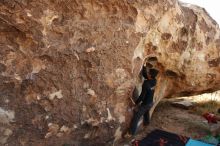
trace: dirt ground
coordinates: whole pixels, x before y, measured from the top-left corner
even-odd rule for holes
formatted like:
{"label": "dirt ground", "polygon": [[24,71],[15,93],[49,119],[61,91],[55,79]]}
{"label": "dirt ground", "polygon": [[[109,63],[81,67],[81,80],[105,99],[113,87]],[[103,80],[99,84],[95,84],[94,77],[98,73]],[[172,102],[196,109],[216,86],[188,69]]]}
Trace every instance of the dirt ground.
{"label": "dirt ground", "polygon": [[167,102],[162,102],[156,109],[152,117],[150,125],[146,127],[143,127],[142,124],[140,125],[136,136],[129,139],[125,139],[114,145],[122,146],[121,145],[125,146],[130,145],[131,140],[134,139],[141,139],[147,135],[149,133],[155,129],[159,129],[178,134],[196,139],[200,139],[210,134],[210,126],[202,116],[197,114],[192,111],[194,110],[187,110],[172,106],[169,102],[165,101]]}
{"label": "dirt ground", "polygon": [[[123,139],[115,143],[114,142],[114,146],[129,146],[132,139],[141,139],[147,135],[147,134],[156,129],[159,129],[170,132],[189,137],[196,139],[200,139],[210,134],[210,126],[202,116],[197,112],[201,110],[209,112],[213,109],[217,109],[216,107],[220,106],[217,104],[204,103],[203,105],[198,105],[193,108],[188,110],[171,105],[171,102],[166,100],[161,102],[157,107],[153,113],[150,125],[146,127],[142,127],[142,123],[139,127],[136,136],[129,139]],[[70,136],[65,135],[62,137],[56,138],[56,137],[49,139],[45,140],[43,132],[47,131],[44,128],[40,131],[32,128],[28,122],[24,128],[20,128],[24,130],[19,130],[17,135],[13,135],[9,138],[8,142],[8,146],[15,145],[23,145],[23,146],[30,145],[37,145],[41,146],[43,145],[52,146],[55,144],[61,146],[86,146],[96,144],[93,146],[112,146],[114,139],[110,139],[107,143],[97,143],[97,141],[86,140],[82,141],[79,139],[75,139],[76,135]],[[80,136],[82,137],[85,129],[88,130],[89,126],[78,130],[77,131],[78,137]],[[27,129],[31,129],[32,133],[23,132]],[[103,125],[103,127],[99,127],[107,130],[108,125]],[[113,136],[113,133],[108,135],[109,137]],[[22,122],[27,120],[24,119]],[[17,142],[18,140],[20,144]],[[44,123],[37,123],[40,124]],[[206,107],[203,106],[206,105]]]}

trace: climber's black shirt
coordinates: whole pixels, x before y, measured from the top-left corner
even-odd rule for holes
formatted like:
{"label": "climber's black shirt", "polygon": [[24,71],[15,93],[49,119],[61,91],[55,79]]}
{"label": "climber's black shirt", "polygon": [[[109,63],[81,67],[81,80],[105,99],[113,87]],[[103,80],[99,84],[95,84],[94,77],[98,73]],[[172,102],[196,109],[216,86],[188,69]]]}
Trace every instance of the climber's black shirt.
{"label": "climber's black shirt", "polygon": [[142,91],[139,97],[136,102],[136,104],[139,104],[142,100],[142,103],[140,104],[145,105],[151,104],[153,103],[154,89],[155,85],[156,87],[156,81],[157,83],[156,79],[152,79],[148,80],[145,79],[143,84],[142,87]]}

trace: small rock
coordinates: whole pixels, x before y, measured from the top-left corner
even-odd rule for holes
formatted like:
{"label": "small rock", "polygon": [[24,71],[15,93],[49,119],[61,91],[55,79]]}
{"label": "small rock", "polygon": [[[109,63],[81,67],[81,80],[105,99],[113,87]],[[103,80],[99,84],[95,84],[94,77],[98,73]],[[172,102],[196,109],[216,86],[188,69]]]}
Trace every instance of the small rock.
{"label": "small rock", "polygon": [[184,109],[188,109],[192,107],[193,105],[193,103],[189,101],[183,100],[185,101],[175,101],[171,103],[173,106],[178,107]]}
{"label": "small rock", "polygon": [[84,84],[83,82],[83,88],[85,89],[89,88],[89,84],[85,82]]}
{"label": "small rock", "polygon": [[48,120],[49,118],[48,114],[46,117],[45,115],[45,119]]}
{"label": "small rock", "polygon": [[63,98],[62,91],[63,90],[59,90],[59,91],[53,93],[49,95],[49,99],[52,100],[56,97],[56,98],[60,99]]}
{"label": "small rock", "polygon": [[50,123],[49,122],[48,127],[49,127],[48,132],[45,136],[45,138],[48,138],[54,135],[56,135],[59,129],[59,125],[58,124]]}
{"label": "small rock", "polygon": [[85,124],[85,121],[81,121],[80,124],[83,125]]}
{"label": "small rock", "polygon": [[40,96],[38,94],[37,96],[37,100],[41,100]]}
{"label": "small rock", "polygon": [[37,59],[33,59],[32,62],[32,72],[31,72],[33,75],[40,72],[42,70],[46,69],[46,67],[43,62],[42,60]]}
{"label": "small rock", "polygon": [[83,105],[83,109],[82,109],[84,113],[86,111],[86,107],[87,106]]}
{"label": "small rock", "polygon": [[76,129],[78,128],[77,125],[73,125],[73,128]]}
{"label": "small rock", "polygon": [[28,12],[27,11],[27,16],[30,17],[32,17],[32,14]]}
{"label": "small rock", "polygon": [[15,115],[14,111],[8,110],[4,110],[4,109],[0,107],[0,123],[7,124],[9,124],[9,122],[13,122],[13,120],[15,116]]}
{"label": "small rock", "polygon": [[15,74],[14,77],[16,80],[21,81],[22,81],[22,78],[17,74]]}
{"label": "small rock", "polygon": [[90,89],[88,89],[87,94],[92,96],[96,96],[96,94],[94,90]]}
{"label": "small rock", "polygon": [[115,127],[111,126],[109,127],[112,129]]}
{"label": "small rock", "polygon": [[88,139],[90,137],[90,133],[86,133],[88,134],[85,134],[84,139]]}
{"label": "small rock", "polygon": [[106,107],[108,115],[107,119],[108,121],[115,120],[112,116],[110,111],[108,107],[107,109]]}
{"label": "small rock", "polygon": [[26,75],[26,79],[29,80],[34,80],[35,79],[35,75],[33,73],[29,73]]}
{"label": "small rock", "polygon": [[42,107],[43,107],[45,111],[49,111],[52,110],[53,107],[52,106],[50,102],[48,101],[50,100],[40,100],[40,102],[39,102]]}
{"label": "small rock", "polygon": [[31,120],[33,125],[38,125],[41,120],[42,120],[42,116],[41,115],[37,115]]}
{"label": "small rock", "polygon": [[55,135],[58,137],[62,137],[64,134],[60,132]]}
{"label": "small rock", "polygon": [[121,128],[122,127],[118,127],[116,130],[114,135],[115,139],[114,141],[116,141],[121,138],[122,133]]}
{"label": "small rock", "polygon": [[85,121],[85,122],[90,125],[93,126],[97,126],[101,123],[96,119],[91,118]]}
{"label": "small rock", "polygon": [[9,136],[13,133],[12,130],[7,128],[6,130],[5,128],[4,134],[5,136]]}
{"label": "small rock", "polygon": [[6,143],[10,135],[12,135],[12,133],[13,133],[11,129],[5,128],[0,126],[0,146],[1,144],[4,145]]}
{"label": "small rock", "polygon": [[46,139],[52,136],[53,134],[50,132],[48,132],[45,136]]}
{"label": "small rock", "polygon": [[68,127],[64,125],[60,128],[60,131],[68,134],[69,132],[70,134],[71,129]]}
{"label": "small rock", "polygon": [[93,47],[89,47],[91,48],[87,48],[86,51],[88,53],[96,51],[95,50],[95,48]]}
{"label": "small rock", "polygon": [[6,143],[8,138],[9,137],[0,137],[0,144],[2,144],[2,145]]}
{"label": "small rock", "polygon": [[10,101],[11,100],[7,99],[6,98],[5,103],[9,103]]}
{"label": "small rock", "polygon": [[76,57],[78,61],[80,60],[78,55],[75,51],[74,54],[75,58]]}
{"label": "small rock", "polygon": [[100,118],[100,123],[103,123],[105,120],[105,118],[103,117]]}
{"label": "small rock", "polygon": [[50,131],[52,131],[57,132],[59,128],[59,125],[58,124],[50,123],[48,124],[49,130]]}

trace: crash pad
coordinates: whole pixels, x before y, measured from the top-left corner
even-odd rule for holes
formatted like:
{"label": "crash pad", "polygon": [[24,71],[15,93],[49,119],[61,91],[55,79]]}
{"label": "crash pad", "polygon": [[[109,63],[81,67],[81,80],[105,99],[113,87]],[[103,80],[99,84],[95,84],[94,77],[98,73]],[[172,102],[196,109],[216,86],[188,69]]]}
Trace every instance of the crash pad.
{"label": "crash pad", "polygon": [[189,138],[184,136],[179,135],[165,131],[157,129],[155,130],[150,133],[144,138],[138,142],[138,146],[162,146],[160,145],[165,146],[185,146],[185,145],[187,142]]}
{"label": "crash pad", "polygon": [[186,144],[186,146],[216,146],[211,144],[210,144],[199,141],[191,139],[190,138]]}

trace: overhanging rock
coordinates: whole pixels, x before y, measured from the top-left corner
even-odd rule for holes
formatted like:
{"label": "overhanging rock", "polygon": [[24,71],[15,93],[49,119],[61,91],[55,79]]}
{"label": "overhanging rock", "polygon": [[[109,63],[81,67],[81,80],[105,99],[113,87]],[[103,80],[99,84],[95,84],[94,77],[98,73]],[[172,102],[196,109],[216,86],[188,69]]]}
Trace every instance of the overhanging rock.
{"label": "overhanging rock", "polygon": [[107,1],[99,0],[72,0],[64,1],[58,0],[24,1],[10,1],[2,0],[0,4],[0,94],[0,108],[14,112],[13,126],[7,125],[13,132],[8,141],[9,145],[21,144],[26,145],[60,145],[67,143],[82,145],[107,145],[119,139],[123,130],[127,128],[132,115],[132,104],[129,98],[132,94],[134,87],[140,85],[139,74],[143,63],[146,59],[160,70],[154,101],[156,106],[160,99],[166,97],[197,94],[219,90],[220,86],[220,35],[219,28],[215,21],[209,16],[205,10],[196,6],[182,4],[175,0],[154,0],[150,1],[128,0],[111,0]]}

